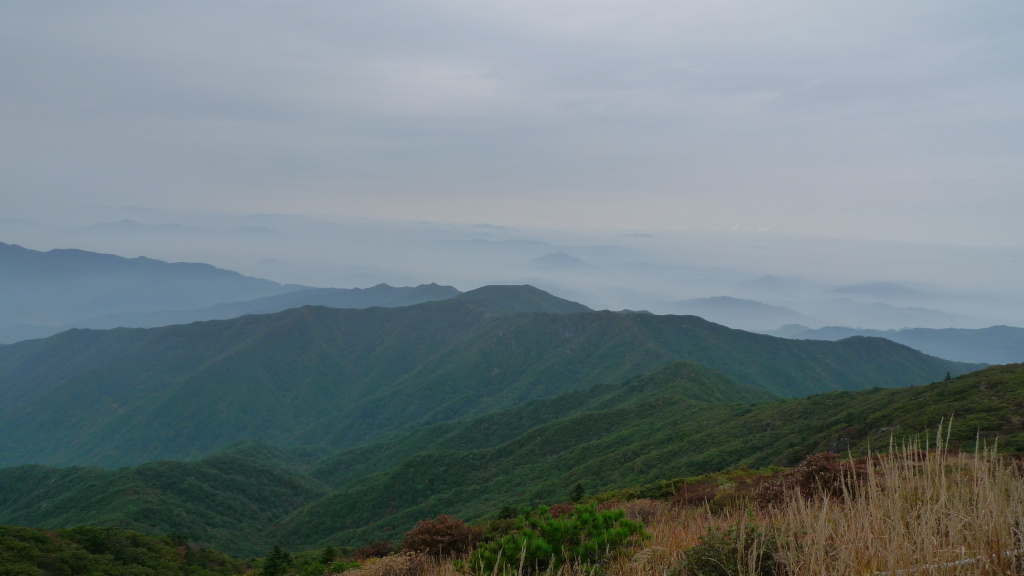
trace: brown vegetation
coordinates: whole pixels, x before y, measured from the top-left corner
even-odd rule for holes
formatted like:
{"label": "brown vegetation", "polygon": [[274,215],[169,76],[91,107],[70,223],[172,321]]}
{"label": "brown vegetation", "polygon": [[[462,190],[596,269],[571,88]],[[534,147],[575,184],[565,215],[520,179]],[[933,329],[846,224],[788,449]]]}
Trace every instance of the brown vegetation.
{"label": "brown vegetation", "polygon": [[380,558],[388,556],[392,554],[396,551],[391,542],[385,541],[378,541],[357,549],[353,553],[353,558],[358,561],[361,561],[372,558]]}
{"label": "brown vegetation", "polygon": [[[985,449],[969,454],[946,451],[940,434],[937,449],[913,445],[892,448],[888,454],[854,461],[831,455],[815,455],[793,470],[773,476],[737,475],[718,485],[707,481],[681,490],[671,501],[641,500],[601,505],[622,509],[629,518],[644,522],[651,537],[643,545],[607,560],[598,570],[608,576],[703,576],[707,574],[780,575],[967,575],[1024,574],[1024,482],[1019,462],[1001,459],[993,450]],[[467,573],[465,561],[439,561],[420,555],[403,555],[377,561],[348,576],[405,576],[395,567],[416,564],[416,573],[428,576],[450,576]],[[553,573],[568,576],[585,573],[571,564]]]}
{"label": "brown vegetation", "polygon": [[466,525],[462,520],[446,514],[442,514],[433,520],[423,520],[419,522],[406,534],[403,544],[403,551],[440,558],[444,558],[467,553],[482,539],[484,532],[483,528]]}

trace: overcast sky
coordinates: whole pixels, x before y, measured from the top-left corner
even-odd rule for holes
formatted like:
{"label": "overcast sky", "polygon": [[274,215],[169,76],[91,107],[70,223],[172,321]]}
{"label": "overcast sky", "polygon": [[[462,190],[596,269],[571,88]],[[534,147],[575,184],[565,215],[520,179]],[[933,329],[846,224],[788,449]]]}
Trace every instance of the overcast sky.
{"label": "overcast sky", "polygon": [[526,226],[646,229],[731,229],[983,245],[1024,246],[1024,3],[1009,1],[700,1],[584,0],[288,2],[280,1],[46,2],[12,0],[0,3],[0,196],[6,216],[37,217],[58,206],[101,205],[190,210],[357,216]]}

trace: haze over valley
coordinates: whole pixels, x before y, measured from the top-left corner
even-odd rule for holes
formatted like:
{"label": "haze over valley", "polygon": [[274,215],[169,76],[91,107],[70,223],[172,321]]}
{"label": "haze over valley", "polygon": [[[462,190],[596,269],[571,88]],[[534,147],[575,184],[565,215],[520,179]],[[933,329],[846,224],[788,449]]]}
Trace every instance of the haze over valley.
{"label": "haze over valley", "polygon": [[[71,247],[132,257],[144,256],[171,262],[202,262],[285,285],[328,288],[368,288],[381,282],[400,287],[436,283],[464,291],[490,284],[530,284],[597,309],[645,310],[661,314],[693,314],[736,328],[770,333],[790,323],[812,328],[831,326],[884,330],[907,328],[981,328],[997,325],[1024,326],[1024,299],[1014,287],[1023,282],[1015,251],[846,239],[804,238],[754,231],[651,231],[645,232],[525,229],[484,225],[404,222],[372,219],[338,220],[297,216],[181,214],[100,209],[110,220],[72,228],[55,219],[49,224],[0,222],[8,243],[39,251]],[[196,307],[168,301],[164,307],[170,311]],[[988,278],[980,287],[974,278]]]}

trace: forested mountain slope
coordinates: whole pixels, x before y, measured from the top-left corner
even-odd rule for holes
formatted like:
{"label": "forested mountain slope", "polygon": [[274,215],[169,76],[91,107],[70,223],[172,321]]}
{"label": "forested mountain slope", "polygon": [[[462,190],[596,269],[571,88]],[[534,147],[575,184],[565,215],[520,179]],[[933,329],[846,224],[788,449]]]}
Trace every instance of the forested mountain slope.
{"label": "forested mountain slope", "polygon": [[12,576],[100,575],[105,576],[222,576],[251,573],[252,566],[214,550],[198,546],[184,539],[174,536],[155,537],[124,529],[86,527],[53,531],[11,526],[0,526],[0,572]]}
{"label": "forested mountain slope", "polygon": [[[807,455],[822,451],[864,453],[867,449],[884,450],[913,436],[933,434],[940,423],[954,417],[950,446],[971,451],[976,439],[998,443],[1004,451],[1024,452],[1024,429],[1019,416],[1024,410],[1024,365],[999,366],[927,386],[834,393],[754,404],[747,402],[704,402],[691,399],[686,382],[703,385],[712,380],[727,381],[694,365],[681,364],[626,384],[623,392],[605,400],[599,408],[548,421],[502,443],[482,448],[472,436],[489,421],[513,421],[535,406],[542,410],[546,401],[469,423],[456,434],[448,430],[434,432],[445,441],[429,445],[429,433],[412,442],[429,449],[410,455],[398,466],[354,480],[276,525],[274,539],[295,544],[334,541],[360,543],[388,537],[389,527],[401,532],[418,520],[445,511],[471,520],[484,517],[503,505],[561,501],[578,481],[592,492],[723,470],[735,466],[795,465]],[[325,481],[348,476],[339,464],[350,462],[370,450],[334,456],[317,473]],[[387,453],[396,447],[383,445],[380,452]]]}
{"label": "forested mountain slope", "polygon": [[681,362],[623,383],[570,392],[471,420],[434,425],[382,443],[338,453],[312,448],[281,449],[248,441],[196,462],[159,462],[118,470],[25,466],[0,469],[0,522],[55,528],[85,523],[133,527],[153,534],[175,532],[235,554],[257,555],[276,542],[294,549],[330,544],[364,544],[376,539],[394,539],[418,520],[449,512],[472,521],[492,515],[500,506],[563,501],[578,481],[590,492],[627,487],[740,466],[793,465],[806,455],[824,450],[884,450],[910,436],[933,433],[939,422],[953,415],[952,446],[971,451],[976,438],[1011,451],[1024,452],[1024,431],[1019,416],[1024,410],[1024,365],[997,366],[947,381],[899,389],[876,389],[779,400],[691,362]]}
{"label": "forested mountain slope", "polygon": [[143,330],[69,331],[44,340],[21,342],[0,350],[0,463],[82,464],[120,466],[161,459],[197,458],[240,440],[253,439],[281,445],[319,445],[342,449],[434,423],[486,414],[564,392],[623,380],[686,358],[718,370],[739,382],[782,396],[799,396],[833,390],[904,386],[928,382],[978,367],[936,359],[883,339],[857,338],[837,342],[795,341],[733,330],[692,317],[583,311],[582,306],[524,286],[481,288],[447,300],[400,308],[340,309],[305,307],[279,313]]}

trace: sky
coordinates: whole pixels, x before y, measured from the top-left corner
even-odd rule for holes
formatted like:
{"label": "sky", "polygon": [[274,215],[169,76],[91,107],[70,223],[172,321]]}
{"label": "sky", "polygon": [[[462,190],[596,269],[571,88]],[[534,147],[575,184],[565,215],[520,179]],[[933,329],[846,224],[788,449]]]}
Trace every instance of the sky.
{"label": "sky", "polygon": [[[201,226],[203,218],[275,215],[347,222],[430,223],[583,234],[567,244],[593,244],[593,235],[707,239],[736,248],[730,266],[807,276],[824,260],[854,279],[955,282],[957,269],[1008,289],[1022,276],[1024,226],[1024,4],[1005,0],[811,1],[404,1],[39,2],[12,0],[0,4],[0,216],[0,234],[38,223],[54,231],[129,218],[147,225]],[[39,233],[34,248],[58,247],[62,241],[126,254],[135,248]],[[169,259],[201,258],[168,242],[151,250]],[[774,269],[748,250],[751,245],[772,245]],[[923,259],[947,275],[906,274]],[[422,276],[397,260],[386,265],[409,278]]]}

